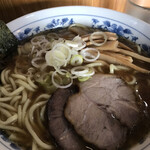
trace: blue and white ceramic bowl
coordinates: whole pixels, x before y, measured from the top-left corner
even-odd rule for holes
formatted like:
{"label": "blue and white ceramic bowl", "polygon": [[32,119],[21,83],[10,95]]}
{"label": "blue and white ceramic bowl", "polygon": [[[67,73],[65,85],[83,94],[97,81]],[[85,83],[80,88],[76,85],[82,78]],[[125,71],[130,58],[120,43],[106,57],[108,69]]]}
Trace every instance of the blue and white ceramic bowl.
{"label": "blue and white ceramic bowl", "polygon": [[[69,6],[67,7],[60,7],[47,9],[28,14],[15,20],[14,20],[7,24],[10,29],[19,40],[21,40],[27,37],[45,30],[61,27],[64,27],[74,23],[80,23],[89,26],[97,28],[103,28],[116,33],[129,39],[141,45],[145,51],[149,53],[150,55],[150,24],[148,24],[140,20],[125,14],[110,10],[102,8],[91,7],[81,6]],[[10,142],[2,131],[0,131],[0,150],[17,150],[21,149],[17,147],[14,143]],[[150,136],[147,136],[147,138],[130,149],[134,150],[150,150]]]}

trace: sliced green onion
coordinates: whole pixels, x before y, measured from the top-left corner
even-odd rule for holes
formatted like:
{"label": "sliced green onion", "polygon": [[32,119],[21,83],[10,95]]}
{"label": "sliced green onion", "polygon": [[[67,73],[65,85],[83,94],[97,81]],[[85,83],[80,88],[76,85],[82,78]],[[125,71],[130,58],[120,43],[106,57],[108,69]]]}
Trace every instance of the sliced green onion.
{"label": "sliced green onion", "polygon": [[76,76],[79,77],[87,77],[91,76],[95,74],[95,70],[93,68],[89,68],[86,66],[77,66],[79,67],[75,67],[71,69],[71,73]]}
{"label": "sliced green onion", "polygon": [[52,66],[53,66],[53,62],[52,51],[48,51],[45,56],[45,58],[47,65]]}
{"label": "sliced green onion", "polygon": [[31,43],[34,45],[38,45],[42,43],[42,42],[46,40],[44,35],[38,35],[40,36],[35,36],[35,37],[31,39]]}
{"label": "sliced green onion", "polygon": [[63,70],[59,68],[61,67],[54,66],[55,69],[59,74],[64,75],[67,73],[60,71]]}
{"label": "sliced green onion", "polygon": [[78,77],[78,79],[80,82],[84,82],[90,79],[90,75],[89,77]]}
{"label": "sliced green onion", "polygon": [[[58,83],[56,83],[55,78],[55,76],[58,76],[57,72],[58,73],[56,70],[54,73],[53,71],[52,78],[52,82],[55,87],[60,88],[67,88],[71,86],[73,82],[73,79],[70,78],[70,83],[66,85],[62,85]],[[69,71],[62,69],[60,71],[64,72],[63,71],[66,73]]]}
{"label": "sliced green onion", "polygon": [[75,42],[79,45],[77,46],[79,47],[73,48],[78,51],[79,50],[84,49],[82,48],[86,47],[86,42],[82,40],[82,39],[79,35],[75,37],[74,36],[73,42]]}
{"label": "sliced green onion", "polygon": [[88,72],[82,75],[81,77],[90,77],[94,75],[95,73],[95,72],[94,68],[90,67]]}
{"label": "sliced green onion", "polygon": [[[60,43],[56,44],[53,48],[52,51],[57,51],[55,50],[60,51],[64,54],[66,62],[68,62],[70,60],[71,56],[71,49],[66,45],[62,43]],[[65,65],[66,65],[66,64],[65,63]]]}
{"label": "sliced green onion", "polygon": [[85,66],[76,66],[78,67],[73,67],[71,70],[71,74],[78,76],[82,76],[82,75],[87,73],[88,71],[89,73],[89,68]]}
{"label": "sliced green onion", "polygon": [[33,58],[31,62],[32,66],[34,66],[36,68],[40,68],[41,64],[40,62],[40,64],[36,62],[43,60],[43,58],[41,57],[36,57],[34,58]]}
{"label": "sliced green onion", "polygon": [[78,77],[74,75],[74,76],[69,72],[68,72],[65,74],[67,78],[75,79],[78,78]]}
{"label": "sliced green onion", "polygon": [[78,47],[78,43],[74,41],[66,40],[65,39],[65,44],[73,48],[77,48]]}
{"label": "sliced green onion", "polygon": [[134,76],[130,76],[131,80],[129,81],[125,81],[130,85],[132,85],[136,84],[136,77]]}
{"label": "sliced green onion", "polygon": [[55,45],[56,45],[60,43],[64,43],[64,39],[62,38],[57,39],[59,40],[53,40],[51,44],[52,49]]}
{"label": "sliced green onion", "polygon": [[140,55],[141,53],[141,48],[137,43],[137,50]]}
{"label": "sliced green onion", "polygon": [[72,56],[73,55],[78,55],[79,54],[77,50],[73,49],[71,51]]}
{"label": "sliced green onion", "polygon": [[110,64],[110,73],[113,74],[114,74],[115,70],[129,70],[131,69],[125,66],[118,65]]}
{"label": "sliced green onion", "polygon": [[80,53],[84,59],[85,60],[89,62],[93,62],[97,60],[100,56],[100,54],[99,50],[98,50],[94,48],[84,48],[86,49],[82,49],[80,52]]}
{"label": "sliced green onion", "polygon": [[65,65],[66,63],[67,65],[67,60],[65,59],[66,57],[63,52],[62,52],[58,50],[54,50],[56,51],[52,51],[52,57],[53,61],[52,62],[53,66],[56,65],[54,66],[59,66],[60,67]]}
{"label": "sliced green onion", "polygon": [[59,43],[55,45],[52,50],[47,52],[45,56],[46,62],[49,66],[54,66],[52,67],[56,66],[58,67],[65,66],[66,66],[69,61],[70,61],[71,55],[71,50],[67,45],[60,43]]}
{"label": "sliced green onion", "polygon": [[65,60],[66,56],[65,55],[62,51],[56,50],[54,51],[52,51],[53,58],[58,60],[59,61]]}
{"label": "sliced green onion", "polygon": [[54,33],[49,33],[45,36],[47,36],[47,38],[51,40],[52,39],[59,39],[59,38],[58,34]]}
{"label": "sliced green onion", "polygon": [[82,64],[83,62],[83,57],[80,55],[73,55],[73,56],[70,61],[70,64],[73,66],[77,66]]}
{"label": "sliced green onion", "polygon": [[75,50],[77,51],[80,50],[86,46],[86,42],[83,41],[81,37],[77,36],[72,40],[73,41],[67,40],[66,39],[65,44],[70,47],[71,47]]}
{"label": "sliced green onion", "polygon": [[71,76],[72,76],[70,72],[69,72],[65,73],[65,74],[67,78],[71,78]]}
{"label": "sliced green onion", "polygon": [[[105,44],[107,40],[107,35],[103,32],[93,32],[90,36],[90,41],[93,45],[97,46],[101,46]],[[101,37],[101,35],[104,39],[104,42],[100,43],[95,42],[93,39],[94,36]]]}
{"label": "sliced green onion", "polygon": [[110,73],[113,74],[114,74],[114,73],[117,68],[115,65],[111,64],[110,65],[109,69],[110,67]]}

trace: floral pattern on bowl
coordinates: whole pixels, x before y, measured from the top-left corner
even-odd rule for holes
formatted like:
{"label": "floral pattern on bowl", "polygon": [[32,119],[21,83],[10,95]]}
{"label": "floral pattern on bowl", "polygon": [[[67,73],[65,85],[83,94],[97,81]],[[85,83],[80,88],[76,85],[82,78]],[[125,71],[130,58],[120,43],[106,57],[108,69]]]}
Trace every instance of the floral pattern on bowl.
{"label": "floral pattern on bowl", "polygon": [[[16,144],[8,139],[8,136],[4,130],[0,130],[0,137],[2,140],[3,141],[0,140],[0,144],[2,145],[9,150],[21,150]],[[5,145],[4,143],[5,141]],[[1,150],[2,150],[2,149],[1,148]]]}
{"label": "floral pattern on bowl", "polygon": [[[65,27],[70,25],[74,23],[77,23],[72,19],[74,18],[68,19],[70,18],[63,18],[59,19],[52,19],[52,21],[46,25],[45,24],[44,30],[41,29],[40,26],[38,26],[35,28],[28,28],[24,29],[24,31],[23,32],[19,32],[17,36],[18,39],[21,40],[22,40],[34,34],[36,34],[42,31],[48,30],[48,29],[52,29],[60,27]],[[131,40],[131,41],[136,42],[136,41],[138,38],[138,37],[133,35],[131,30],[127,28],[124,29],[121,25],[114,24],[114,22],[112,25],[110,21],[106,20],[101,23],[100,22],[98,19],[92,18],[91,23],[92,21],[92,27],[95,28],[104,29],[117,34]]]}
{"label": "floral pattern on bowl", "polygon": [[35,34],[39,34],[37,33],[51,29],[62,27],[65,27],[70,25],[74,23],[73,18],[69,19],[66,17],[64,18],[56,19],[52,19],[52,21],[50,23],[46,24],[44,28],[42,26],[42,28],[39,26],[38,26],[34,28],[28,28],[24,29],[24,30],[23,32],[19,32],[17,36],[16,37],[20,40],[22,40],[26,38]]}

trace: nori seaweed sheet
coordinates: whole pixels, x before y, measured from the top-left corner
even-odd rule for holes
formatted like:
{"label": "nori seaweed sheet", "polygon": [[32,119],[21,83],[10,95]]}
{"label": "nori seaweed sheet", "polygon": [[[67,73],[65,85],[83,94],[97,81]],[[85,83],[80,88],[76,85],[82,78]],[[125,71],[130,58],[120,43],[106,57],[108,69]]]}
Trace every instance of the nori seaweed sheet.
{"label": "nori seaweed sheet", "polygon": [[0,20],[0,71],[5,67],[7,66],[8,62],[10,62],[12,56],[14,52],[16,52],[18,44],[18,40],[17,39],[9,29],[4,22]]}

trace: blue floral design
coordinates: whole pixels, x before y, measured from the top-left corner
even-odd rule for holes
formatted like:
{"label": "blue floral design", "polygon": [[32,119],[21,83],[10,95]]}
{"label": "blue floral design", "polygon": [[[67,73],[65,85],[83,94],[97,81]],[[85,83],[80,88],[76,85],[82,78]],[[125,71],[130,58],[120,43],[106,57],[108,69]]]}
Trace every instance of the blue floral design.
{"label": "blue floral design", "polygon": [[16,144],[11,142],[10,145],[14,150],[21,150]]}
{"label": "blue floral design", "polygon": [[60,19],[53,19],[50,23],[45,26],[49,29],[51,29],[58,26],[60,21]]}
{"label": "blue floral design", "polygon": [[93,26],[99,22],[99,20],[97,19],[93,18],[92,20],[93,24],[92,27],[95,27]]}
{"label": "blue floral design", "polygon": [[69,26],[70,25],[75,23],[72,17],[69,22]]}
{"label": "blue floral design", "polygon": [[124,29],[124,33],[128,34],[132,34],[131,30],[128,29]]}
{"label": "blue floral design", "polygon": [[73,18],[70,19],[66,17],[65,18],[57,19],[52,19],[44,28],[44,29],[39,26],[38,26],[35,28],[27,28],[23,30],[25,31],[21,32],[20,32],[16,35],[19,40],[22,40],[34,34],[36,34],[42,31],[48,30],[51,29],[63,27],[68,26],[74,23],[74,22]]}
{"label": "blue floral design", "polygon": [[137,39],[138,41],[138,37],[132,35],[131,37],[131,41],[136,42]]}
{"label": "blue floral design", "polygon": [[25,32],[19,32],[17,38],[20,40],[22,40],[28,37],[29,33],[30,34],[32,30],[32,28],[27,28],[23,31]]}
{"label": "blue floral design", "polygon": [[4,130],[0,130],[0,134],[2,139],[7,142],[8,142],[8,136]]}
{"label": "blue floral design", "polygon": [[54,19],[49,23],[47,24],[45,30],[48,29],[52,29],[58,27],[68,26],[69,25],[74,23],[72,22],[74,22],[72,18],[71,19],[65,18],[61,18],[63,19]]}
{"label": "blue floral design", "polygon": [[106,27],[110,27],[111,26],[110,21],[103,21],[103,22]]}
{"label": "blue floral design", "polygon": [[22,32],[19,32],[18,35],[17,39],[18,38],[20,40],[22,40],[28,37],[28,35]]}
{"label": "blue floral design", "polygon": [[[15,143],[11,142],[8,138],[8,136],[4,130],[0,130],[0,138],[4,141],[10,144],[8,145],[12,148],[14,149],[12,150],[21,150]],[[0,141],[0,143],[1,143],[1,142]],[[7,148],[7,147],[6,146],[6,148]]]}
{"label": "blue floral design", "polygon": [[24,30],[24,34],[26,34],[26,35],[30,33],[32,29],[33,28],[27,28]]}
{"label": "blue floral design", "polygon": [[149,46],[146,44],[141,44],[140,47],[145,51],[148,56],[150,56],[150,46]]}
{"label": "blue floral design", "polygon": [[[51,29],[55,27],[55,24],[51,23],[49,23],[49,25],[48,23],[46,27],[49,29]],[[46,28],[45,27],[45,29],[46,29]]]}
{"label": "blue floral design", "polygon": [[[136,37],[133,35],[131,30],[127,28],[124,29],[121,25],[118,25],[107,20],[102,22],[102,23],[97,19],[96,18],[92,18],[92,27],[103,29],[116,33],[121,36],[123,36],[128,39],[130,36],[130,40],[134,41],[135,43],[137,39],[138,41],[138,37]],[[72,17],[70,20],[69,18],[65,17],[66,18],[56,19],[52,19],[44,28],[44,30],[53,29],[55,28],[67,26],[72,24],[75,23]],[[27,28],[23,31],[25,32],[19,32],[17,36],[18,39],[21,40],[22,40],[32,35],[31,33],[37,34],[38,33],[43,30],[39,27],[41,26],[37,26],[37,27],[33,29],[34,28]]]}
{"label": "blue floral design", "polygon": [[63,25],[70,19],[67,18],[63,18],[61,24]]}
{"label": "blue floral design", "polygon": [[32,30],[35,31],[37,33],[41,32],[40,31],[40,26],[38,26],[34,29]]}

